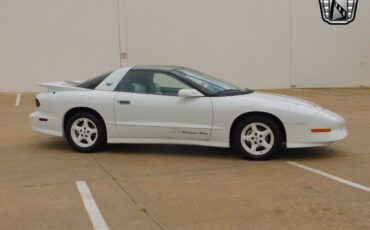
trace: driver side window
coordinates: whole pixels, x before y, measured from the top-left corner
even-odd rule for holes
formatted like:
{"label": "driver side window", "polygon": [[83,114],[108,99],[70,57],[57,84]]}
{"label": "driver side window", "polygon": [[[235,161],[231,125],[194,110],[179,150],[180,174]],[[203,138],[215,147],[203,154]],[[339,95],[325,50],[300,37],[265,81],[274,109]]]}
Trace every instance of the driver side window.
{"label": "driver side window", "polygon": [[123,78],[116,89],[117,91],[138,93],[151,94],[165,95],[172,96],[177,96],[180,89],[186,89],[191,88],[186,84],[172,76],[168,74],[162,72],[158,72],[145,70],[132,70],[127,73]]}
{"label": "driver side window", "polygon": [[163,73],[155,73],[153,77],[153,82],[157,89],[158,88],[160,92],[160,93],[164,95],[168,95],[177,96],[180,89],[186,89],[190,88],[189,86],[182,82],[178,80],[173,77]]}

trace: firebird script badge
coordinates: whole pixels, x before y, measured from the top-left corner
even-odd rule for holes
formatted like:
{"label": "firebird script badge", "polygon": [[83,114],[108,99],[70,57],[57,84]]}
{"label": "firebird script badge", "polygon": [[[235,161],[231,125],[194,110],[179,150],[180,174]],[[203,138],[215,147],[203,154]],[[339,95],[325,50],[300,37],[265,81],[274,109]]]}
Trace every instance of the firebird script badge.
{"label": "firebird script badge", "polygon": [[358,1],[359,0],[319,0],[321,9],[322,19],[326,22],[333,25],[340,25],[347,24],[355,20]]}

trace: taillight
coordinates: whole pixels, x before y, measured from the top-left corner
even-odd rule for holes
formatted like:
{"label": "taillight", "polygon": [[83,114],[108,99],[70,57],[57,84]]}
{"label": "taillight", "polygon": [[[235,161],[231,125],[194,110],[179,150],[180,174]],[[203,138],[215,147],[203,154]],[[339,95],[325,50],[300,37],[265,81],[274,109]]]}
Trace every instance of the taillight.
{"label": "taillight", "polygon": [[36,107],[39,107],[40,105],[40,103],[38,99],[36,97],[35,101]]}

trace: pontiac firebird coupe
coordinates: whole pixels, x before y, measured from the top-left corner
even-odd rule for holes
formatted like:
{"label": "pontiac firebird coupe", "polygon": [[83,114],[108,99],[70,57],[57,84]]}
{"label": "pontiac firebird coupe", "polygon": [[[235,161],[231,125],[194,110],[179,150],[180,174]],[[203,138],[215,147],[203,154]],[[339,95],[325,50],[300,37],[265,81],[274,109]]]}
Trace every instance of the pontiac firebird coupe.
{"label": "pontiac firebird coupe", "polygon": [[30,115],[30,121],[33,129],[42,133],[65,137],[74,149],[81,152],[93,152],[98,150],[106,143],[148,143],[198,145],[218,147],[233,147],[250,159],[261,160],[270,158],[278,153],[284,143],[290,148],[322,146],[345,138],[347,134],[344,118],[322,107],[306,101],[286,96],[257,92],[237,87],[200,72],[188,68],[171,66],[136,66],[134,67],[121,68],[84,82],[54,82],[39,84],[49,89],[37,95],[36,100],[37,111]]}

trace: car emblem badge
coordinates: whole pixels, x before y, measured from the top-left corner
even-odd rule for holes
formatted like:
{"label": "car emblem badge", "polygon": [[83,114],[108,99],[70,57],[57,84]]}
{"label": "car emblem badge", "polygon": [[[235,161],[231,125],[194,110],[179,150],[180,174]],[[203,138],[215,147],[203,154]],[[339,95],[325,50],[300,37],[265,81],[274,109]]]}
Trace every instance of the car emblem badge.
{"label": "car emblem badge", "polygon": [[330,24],[335,25],[340,25],[347,24],[355,20],[358,1],[359,0],[319,0],[321,10],[322,18],[324,21]]}

